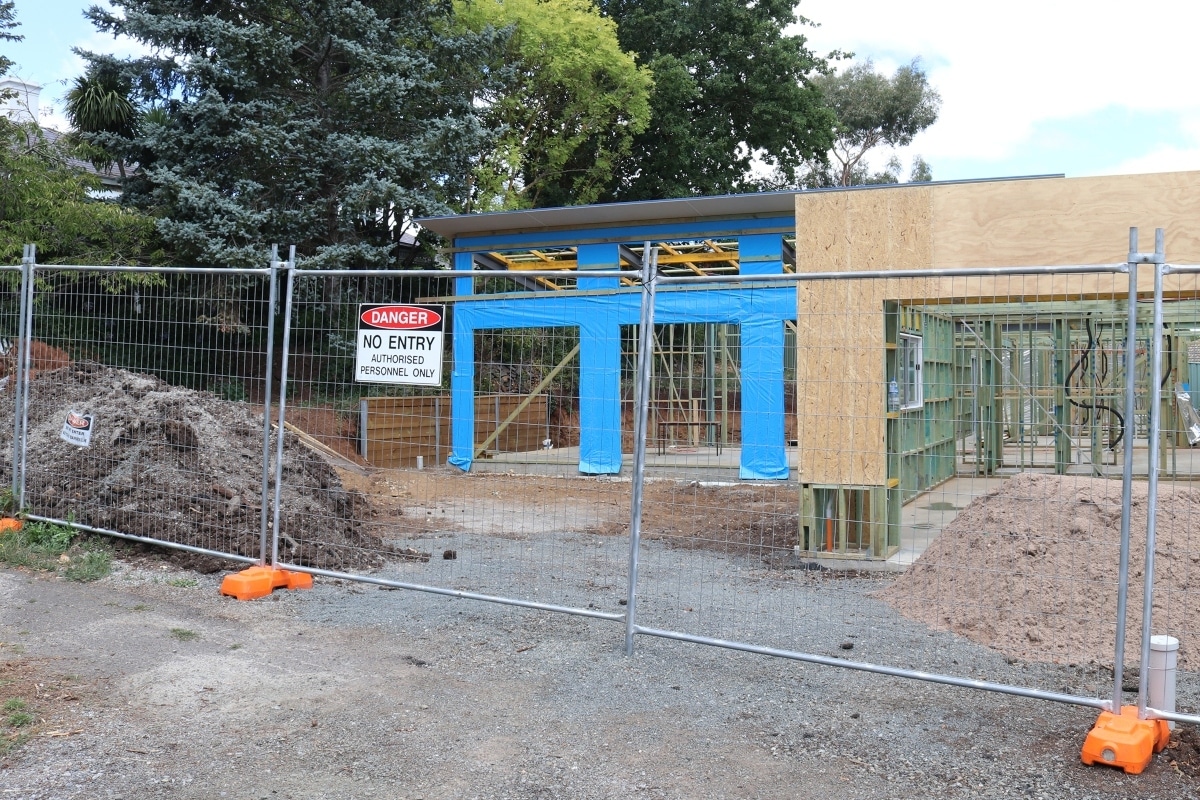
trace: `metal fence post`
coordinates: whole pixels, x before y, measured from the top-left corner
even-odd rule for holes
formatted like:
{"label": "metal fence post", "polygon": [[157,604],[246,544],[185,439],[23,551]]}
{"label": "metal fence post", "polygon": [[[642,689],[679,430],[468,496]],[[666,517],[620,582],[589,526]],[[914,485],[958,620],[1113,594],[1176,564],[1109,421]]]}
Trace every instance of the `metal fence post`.
{"label": "metal fence post", "polygon": [[1138,719],[1147,719],[1149,665],[1151,634],[1156,521],[1159,468],[1158,463],[1160,442],[1161,416],[1160,400],[1162,375],[1163,293],[1163,268],[1165,261],[1165,230],[1159,227],[1155,232],[1153,324],[1150,360],[1151,371],[1148,395],[1149,413],[1148,488],[1146,544],[1143,591],[1143,609],[1139,668]]}
{"label": "metal fence post", "polygon": [[21,418],[19,452],[19,483],[15,498],[18,510],[25,508],[26,482],[26,472],[28,449],[28,424],[29,390],[31,374],[31,343],[33,335],[33,310],[35,291],[36,261],[36,245],[31,243],[28,247],[28,260],[25,264],[24,293],[23,305],[24,309],[24,318],[22,322],[24,335],[20,340],[21,351],[18,369],[22,376],[20,399],[18,403]]}
{"label": "metal fence post", "polygon": [[283,266],[286,272],[287,282],[283,317],[284,323],[281,359],[281,375],[278,406],[278,422],[277,433],[271,552],[270,566],[275,567],[278,563],[281,491],[284,443],[286,394],[288,386],[288,363],[295,276],[295,246],[290,246],[288,260]]}
{"label": "metal fence post", "polygon": [[633,639],[636,627],[636,608],[638,573],[638,560],[640,544],[648,415],[651,387],[651,370],[653,358],[655,290],[657,271],[657,250],[647,241],[644,246],[642,257],[642,284],[637,381],[635,399],[634,461],[632,481],[630,543],[625,628],[625,654],[630,657],[633,653]]}
{"label": "metal fence post", "polygon": [[26,376],[22,356],[24,349],[24,342],[28,335],[26,324],[27,288],[29,281],[29,266],[32,259],[31,250],[33,245],[23,245],[23,252],[20,275],[19,315],[17,332],[15,341],[10,344],[10,348],[15,348],[15,356],[12,360],[15,374],[11,378],[14,382],[14,418],[12,464],[12,501],[19,505],[14,511],[20,511],[19,502],[22,484],[21,475],[24,417],[22,400]]}
{"label": "metal fence post", "polygon": [[263,439],[260,526],[260,563],[266,564],[268,556],[268,531],[270,491],[271,421],[275,308],[277,300],[278,246],[273,244],[270,257],[269,294],[267,310],[267,319],[263,403]]}
{"label": "metal fence post", "polygon": [[1134,414],[1136,392],[1135,377],[1137,308],[1137,266],[1138,228],[1131,228],[1129,234],[1129,252],[1128,259],[1129,281],[1127,317],[1125,395],[1125,413],[1128,421],[1123,451],[1122,500],[1116,629],[1111,711],[1119,715],[1122,705],[1123,666],[1126,641],[1126,615],[1128,588],[1132,494]]}

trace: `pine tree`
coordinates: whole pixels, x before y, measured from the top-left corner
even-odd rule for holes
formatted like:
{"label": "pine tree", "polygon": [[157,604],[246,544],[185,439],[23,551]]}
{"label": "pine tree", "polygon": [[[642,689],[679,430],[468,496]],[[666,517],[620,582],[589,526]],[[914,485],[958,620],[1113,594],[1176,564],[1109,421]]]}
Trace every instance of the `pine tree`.
{"label": "pine tree", "polygon": [[496,32],[452,33],[450,1],[266,0],[250,3],[233,0],[114,0],[112,12],[95,6],[86,13],[100,31],[127,36],[147,45],[153,55],[123,60],[82,51],[92,74],[119,72],[143,115],[131,136],[108,135],[104,142],[115,157],[138,167],[125,184],[125,201],[160,214],[159,231],[187,260],[226,265],[258,264],[270,243],[295,244],[309,267],[356,267],[396,265],[402,257],[400,241],[412,217],[453,211],[466,195],[473,153],[484,152],[489,135],[471,103],[491,78],[481,67],[501,38]]}

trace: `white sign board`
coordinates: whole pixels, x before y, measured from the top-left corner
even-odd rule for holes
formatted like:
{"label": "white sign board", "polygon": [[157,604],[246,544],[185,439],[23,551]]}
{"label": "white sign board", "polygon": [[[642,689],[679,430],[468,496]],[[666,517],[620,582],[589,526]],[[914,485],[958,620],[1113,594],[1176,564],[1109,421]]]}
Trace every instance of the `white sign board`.
{"label": "white sign board", "polygon": [[94,421],[93,414],[80,414],[74,411],[70,411],[67,416],[60,432],[60,438],[71,444],[81,447],[90,447],[90,443]]}
{"label": "white sign board", "polygon": [[365,304],[359,306],[355,382],[435,386],[440,386],[442,381],[445,307],[441,305]]}

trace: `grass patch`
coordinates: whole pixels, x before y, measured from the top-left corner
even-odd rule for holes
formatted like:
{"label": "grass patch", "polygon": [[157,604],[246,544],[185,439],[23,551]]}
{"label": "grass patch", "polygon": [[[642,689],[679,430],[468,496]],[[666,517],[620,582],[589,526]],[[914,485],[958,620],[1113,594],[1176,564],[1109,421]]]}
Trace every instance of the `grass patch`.
{"label": "grass patch", "polygon": [[[17,698],[12,698],[5,701],[2,707],[4,716],[4,724],[11,729],[17,729],[27,727],[36,721],[35,716],[27,710],[27,706],[24,700]],[[16,733],[6,738],[11,741],[19,737]]]}
{"label": "grass patch", "polygon": [[167,584],[174,587],[183,588],[194,588],[200,584],[197,580],[189,578],[172,578],[167,581]]}
{"label": "grass patch", "polygon": [[63,572],[64,576],[70,580],[84,582],[91,582],[105,577],[111,573],[111,555],[107,550],[93,549],[84,552],[70,561],[66,566]]}
{"label": "grass patch", "polygon": [[21,732],[4,737],[0,737],[0,756],[7,755],[27,742],[30,736],[27,732]]}
{"label": "grass patch", "polygon": [[35,721],[35,717],[30,713],[22,711],[12,713],[7,716],[6,722],[9,727],[16,728],[28,726]]}
{"label": "grass patch", "polygon": [[173,628],[169,630],[173,637],[181,641],[189,641],[197,639],[201,636],[198,632],[182,628]]}
{"label": "grass patch", "polygon": [[28,522],[19,530],[0,536],[0,561],[14,567],[22,567],[39,571],[60,573],[70,580],[89,582],[103,578],[111,572],[111,552],[88,537],[80,537],[78,531],[66,525],[34,521]]}
{"label": "grass patch", "polygon": [[131,607],[131,610],[137,612],[143,612],[152,610],[152,607],[150,605],[143,603],[138,603]]}

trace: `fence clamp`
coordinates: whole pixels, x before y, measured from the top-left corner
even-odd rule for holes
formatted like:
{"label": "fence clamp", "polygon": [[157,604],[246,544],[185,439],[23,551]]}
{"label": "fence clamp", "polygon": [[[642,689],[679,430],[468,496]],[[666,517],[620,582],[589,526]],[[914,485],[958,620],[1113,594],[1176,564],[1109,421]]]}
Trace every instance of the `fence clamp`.
{"label": "fence clamp", "polygon": [[1102,710],[1095,725],[1086,737],[1081,756],[1083,763],[1087,765],[1100,764],[1116,767],[1131,775],[1140,774],[1148,765],[1153,755],[1161,751],[1167,745],[1170,731],[1167,720],[1157,719],[1138,719],[1138,706],[1126,705],[1121,707],[1119,714]]}
{"label": "fence clamp", "polygon": [[313,584],[312,576],[306,573],[289,571],[265,565],[256,565],[225,577],[220,588],[220,594],[234,597],[239,600],[257,599],[271,594],[275,588],[300,589],[311,589]]}

